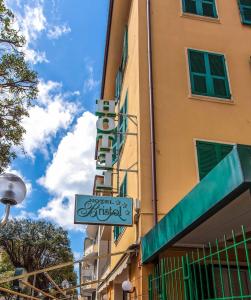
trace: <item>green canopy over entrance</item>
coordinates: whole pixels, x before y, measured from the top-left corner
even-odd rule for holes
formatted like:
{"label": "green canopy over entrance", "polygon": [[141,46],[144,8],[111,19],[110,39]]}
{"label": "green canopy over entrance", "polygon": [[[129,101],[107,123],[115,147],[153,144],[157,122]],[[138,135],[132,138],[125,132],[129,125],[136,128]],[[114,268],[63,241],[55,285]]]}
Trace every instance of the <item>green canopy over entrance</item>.
{"label": "green canopy over entrance", "polygon": [[[242,201],[242,205],[243,213],[247,210],[247,205],[250,199],[245,198],[245,203],[240,196],[251,187],[251,147],[243,145],[236,145],[230,153],[206,176],[169,212],[164,216],[162,220],[145,235],[142,239],[142,261],[145,263],[152,261],[161,251],[177,242],[195,230],[199,226],[218,213],[234,201]],[[229,214],[229,210],[217,220],[224,218]],[[240,218],[240,222],[246,219]],[[215,217],[214,222],[217,221]],[[239,216],[241,215],[239,211]],[[251,208],[251,200],[250,205]]]}

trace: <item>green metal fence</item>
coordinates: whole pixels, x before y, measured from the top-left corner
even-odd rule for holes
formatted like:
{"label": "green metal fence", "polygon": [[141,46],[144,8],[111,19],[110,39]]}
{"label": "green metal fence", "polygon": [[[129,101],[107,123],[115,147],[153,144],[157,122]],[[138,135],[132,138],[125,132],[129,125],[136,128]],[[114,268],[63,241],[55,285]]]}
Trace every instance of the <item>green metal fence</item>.
{"label": "green metal fence", "polygon": [[181,257],[163,258],[155,267],[153,273],[149,275],[148,281],[149,289],[149,300],[180,300],[225,299],[251,299],[251,267],[250,263],[251,249],[251,235],[242,227],[241,234],[237,234],[233,231],[231,237],[224,236],[222,240],[216,240],[215,244],[209,244],[202,248],[192,251]]}

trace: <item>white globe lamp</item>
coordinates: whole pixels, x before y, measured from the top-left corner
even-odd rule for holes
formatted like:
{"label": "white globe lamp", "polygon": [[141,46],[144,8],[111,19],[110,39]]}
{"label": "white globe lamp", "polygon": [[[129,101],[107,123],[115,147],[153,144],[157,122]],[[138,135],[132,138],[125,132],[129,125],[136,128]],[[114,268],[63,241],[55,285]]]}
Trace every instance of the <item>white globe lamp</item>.
{"label": "white globe lamp", "polygon": [[132,291],[133,290],[133,286],[131,282],[128,280],[127,280],[123,282],[122,285],[122,289],[124,292],[128,292],[127,293]]}
{"label": "white globe lamp", "polygon": [[18,176],[14,174],[8,173],[4,173],[0,175],[0,202],[5,205],[6,205],[5,214],[5,215],[0,223],[0,227],[5,225],[7,222],[9,215],[11,206],[19,204],[23,201],[26,195],[27,190],[25,184],[22,179]]}

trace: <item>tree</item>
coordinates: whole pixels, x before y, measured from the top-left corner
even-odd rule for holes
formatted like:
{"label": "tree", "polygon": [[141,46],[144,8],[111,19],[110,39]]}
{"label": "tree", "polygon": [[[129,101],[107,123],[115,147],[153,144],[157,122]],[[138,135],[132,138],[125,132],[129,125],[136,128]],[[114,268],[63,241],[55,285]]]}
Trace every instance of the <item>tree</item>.
{"label": "tree", "polygon": [[8,166],[12,159],[16,157],[16,153],[13,146],[17,146],[22,144],[22,139],[25,132],[21,122],[24,116],[28,116],[28,107],[32,104],[32,100],[36,98],[37,94],[37,85],[38,81],[36,72],[32,71],[25,60],[24,51],[25,39],[18,31],[13,28],[14,20],[14,15],[4,4],[4,0],[0,0],[0,173]]}
{"label": "tree", "polygon": [[[22,220],[13,220],[7,223],[4,228],[0,229],[0,245],[8,255],[12,264],[15,268],[19,267],[24,268],[29,272],[42,269],[47,267],[56,265],[64,262],[73,261],[73,255],[70,248],[70,244],[66,230],[44,221],[38,221],[26,220]],[[49,272],[49,274],[59,286],[65,278],[69,283],[76,284],[76,273],[74,272],[73,265],[65,268]],[[42,274],[38,274],[36,277],[36,287],[43,290],[49,290],[52,286],[46,277]],[[33,278],[29,277],[30,283],[33,283]]]}
{"label": "tree", "polygon": [[[7,278],[14,275],[14,270],[15,270],[8,256],[5,252],[0,249],[0,280],[4,278]],[[4,292],[1,292],[0,295],[3,295],[6,300],[9,300],[13,297],[9,294]],[[11,287],[11,283],[6,283],[2,285],[5,288],[10,289]]]}

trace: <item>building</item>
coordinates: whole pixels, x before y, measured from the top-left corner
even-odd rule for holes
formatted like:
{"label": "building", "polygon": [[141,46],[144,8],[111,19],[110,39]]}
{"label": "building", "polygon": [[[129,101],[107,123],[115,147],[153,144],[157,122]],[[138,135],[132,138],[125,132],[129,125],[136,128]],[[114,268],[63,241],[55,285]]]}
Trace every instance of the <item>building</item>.
{"label": "building", "polygon": [[[251,201],[250,194],[251,172],[251,0],[110,0],[110,6],[101,95],[101,99],[115,99],[117,115],[117,140],[113,140],[113,190],[98,189],[105,178],[95,177],[94,194],[101,195],[108,194],[132,197],[135,207],[134,225],[130,227],[100,227],[89,224],[87,232],[97,255],[106,257],[105,262],[95,256],[94,269],[97,282],[93,296],[99,299],[123,300],[121,283],[129,279],[135,288],[133,293],[123,295],[129,299],[228,299],[251,298],[250,239]],[[98,135],[97,142],[97,160],[100,140]]]}

